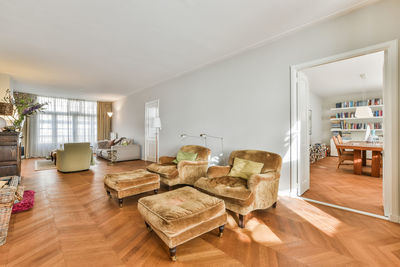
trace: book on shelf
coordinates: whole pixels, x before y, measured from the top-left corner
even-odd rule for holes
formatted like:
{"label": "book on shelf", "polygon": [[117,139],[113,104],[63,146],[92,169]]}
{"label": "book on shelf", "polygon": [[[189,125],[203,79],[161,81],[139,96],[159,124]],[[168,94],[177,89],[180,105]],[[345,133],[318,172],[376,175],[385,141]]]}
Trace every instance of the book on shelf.
{"label": "book on shelf", "polygon": [[372,99],[353,101],[353,100],[341,102],[336,103],[336,108],[345,108],[363,106],[368,106],[379,105],[383,105],[383,99],[381,98],[372,98]]}
{"label": "book on shelf", "polygon": [[378,129],[382,129],[382,123],[380,122],[372,123],[349,123],[342,121],[340,124],[336,123],[331,125],[332,130],[333,129],[350,130],[363,130],[367,129],[368,125],[369,124],[371,130]]}

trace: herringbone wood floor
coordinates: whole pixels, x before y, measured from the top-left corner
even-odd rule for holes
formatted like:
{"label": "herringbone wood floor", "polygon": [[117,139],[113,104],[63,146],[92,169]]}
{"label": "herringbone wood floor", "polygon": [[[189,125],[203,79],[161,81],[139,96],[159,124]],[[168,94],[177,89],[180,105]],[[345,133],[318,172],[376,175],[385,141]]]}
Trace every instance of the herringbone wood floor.
{"label": "herringbone wood floor", "polygon": [[103,188],[103,175],[108,172],[131,170],[145,166],[144,161],[123,162],[110,167],[102,159],[89,171],[77,173],[62,174],[54,170],[34,172],[34,160],[23,160],[23,172],[26,188],[36,190],[36,203],[32,210],[12,216],[7,244],[0,248],[0,264],[10,266],[400,266],[400,225],[377,219],[313,204],[298,199],[280,197],[277,208],[253,212],[247,219],[246,229],[238,229],[235,217],[230,216],[223,238],[218,238],[215,230],[178,247],[178,262],[174,263],[169,261],[167,249],[154,233],[147,231],[136,207],[138,198],[147,194],[128,199],[121,210],[116,201],[108,199]]}
{"label": "herringbone wood floor", "polygon": [[303,197],[355,209],[380,215],[384,215],[383,206],[383,198],[382,177],[371,177],[370,174],[371,169],[370,164],[370,159],[366,164],[370,166],[363,167],[363,175],[359,175],[353,174],[353,165],[342,165],[337,170],[337,157],[328,157],[310,165],[310,189],[303,194]]}

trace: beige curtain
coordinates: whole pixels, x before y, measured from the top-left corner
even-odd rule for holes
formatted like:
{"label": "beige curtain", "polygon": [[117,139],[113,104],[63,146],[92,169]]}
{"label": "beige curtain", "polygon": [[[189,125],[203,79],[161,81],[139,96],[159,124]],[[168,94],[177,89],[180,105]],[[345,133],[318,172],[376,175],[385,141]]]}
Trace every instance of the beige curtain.
{"label": "beige curtain", "polygon": [[112,118],[110,118],[107,114],[107,112],[112,112],[112,102],[97,102],[97,139],[100,140],[110,139],[110,133],[112,130]]}

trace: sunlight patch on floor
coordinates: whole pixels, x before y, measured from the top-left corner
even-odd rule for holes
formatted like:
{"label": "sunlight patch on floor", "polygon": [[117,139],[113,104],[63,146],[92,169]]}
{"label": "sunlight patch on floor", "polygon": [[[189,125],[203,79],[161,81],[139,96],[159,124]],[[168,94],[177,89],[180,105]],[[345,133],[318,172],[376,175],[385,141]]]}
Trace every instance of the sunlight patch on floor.
{"label": "sunlight patch on floor", "polygon": [[251,238],[256,242],[262,244],[266,246],[278,245],[283,243],[282,241],[268,226],[254,218],[253,218],[247,222],[247,228],[250,230],[251,234]]}
{"label": "sunlight patch on floor", "polygon": [[292,209],[292,211],[305,220],[321,231],[329,236],[333,236],[337,233],[337,229],[344,224],[339,220],[304,200],[303,199],[302,208],[298,209]]}

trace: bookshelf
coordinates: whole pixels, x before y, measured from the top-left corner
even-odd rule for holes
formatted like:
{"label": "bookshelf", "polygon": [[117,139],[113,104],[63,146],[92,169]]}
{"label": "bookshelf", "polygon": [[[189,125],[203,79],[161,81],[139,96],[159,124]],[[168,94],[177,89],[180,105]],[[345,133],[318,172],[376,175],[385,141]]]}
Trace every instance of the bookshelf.
{"label": "bookshelf", "polygon": [[[335,108],[331,108],[330,110],[334,112],[347,111],[356,110],[357,106],[353,106],[353,107]],[[378,109],[383,109],[384,105],[370,105],[369,107],[373,110]]]}
{"label": "bookshelf", "polygon": [[383,116],[376,116],[378,117],[366,118],[332,118],[329,120],[334,121],[358,121],[358,120],[362,121],[366,120],[367,121],[374,121],[378,120],[378,121],[383,119]]}
{"label": "bookshelf", "polygon": [[[346,129],[336,128],[332,128],[331,131],[334,132],[364,132],[367,130],[365,129]],[[381,131],[383,131],[383,129],[372,129],[370,130],[374,130],[378,132]]]}
{"label": "bookshelf", "polygon": [[[358,141],[364,140],[369,125],[371,130],[375,130],[376,134],[382,138],[383,138],[383,120],[384,116],[383,112],[384,104],[381,98],[371,98],[373,99],[355,101],[351,100],[333,104],[335,106],[328,110],[331,135],[341,135],[344,142],[353,140]],[[364,107],[366,106],[371,109],[373,117],[365,118],[356,118],[355,114],[358,107]],[[330,143],[332,156],[337,156],[337,151],[332,139],[331,138]],[[371,158],[371,153],[367,152],[367,158]]]}

